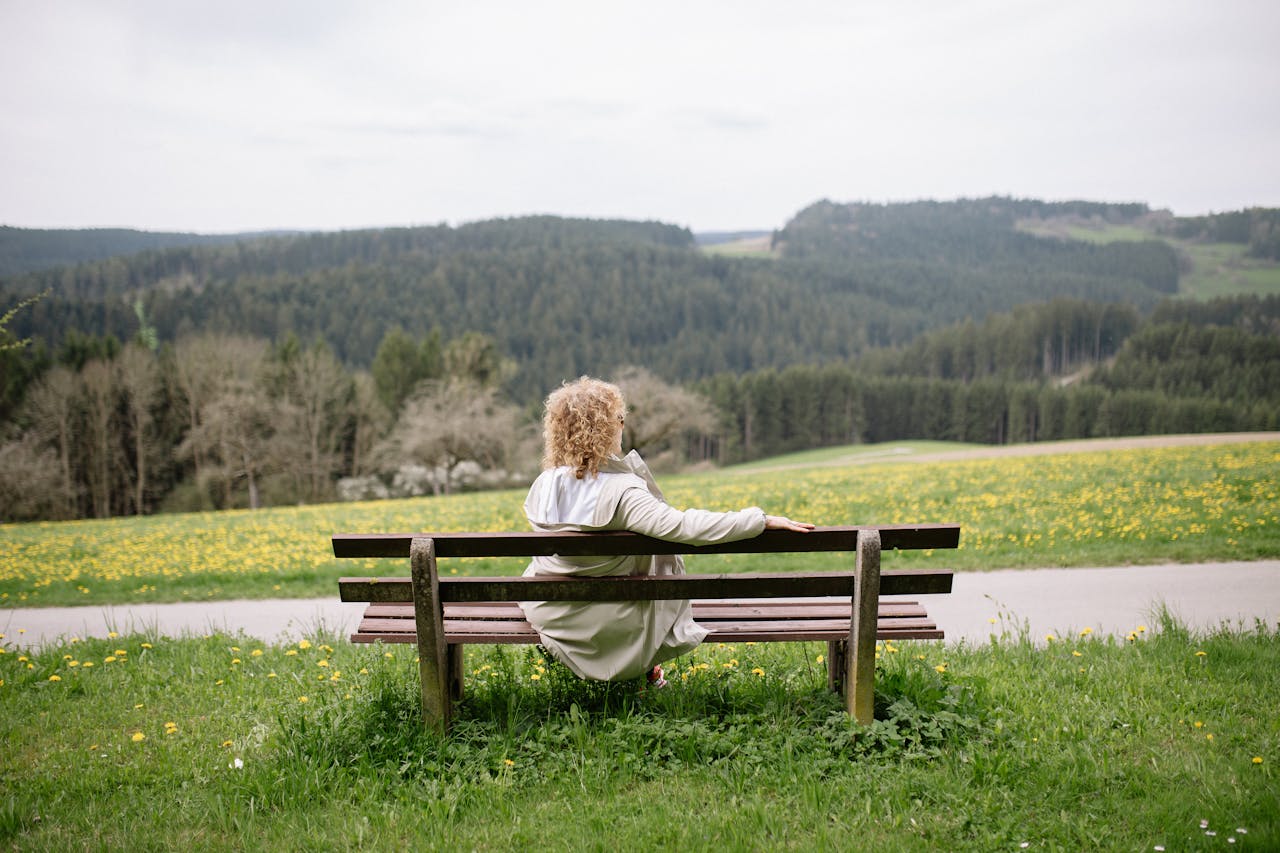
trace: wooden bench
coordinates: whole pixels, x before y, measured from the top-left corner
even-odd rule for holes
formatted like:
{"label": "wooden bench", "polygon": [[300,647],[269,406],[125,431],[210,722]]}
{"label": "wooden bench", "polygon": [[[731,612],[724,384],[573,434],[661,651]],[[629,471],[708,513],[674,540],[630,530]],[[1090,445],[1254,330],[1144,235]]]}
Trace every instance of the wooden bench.
{"label": "wooden bench", "polygon": [[[466,644],[533,644],[540,640],[515,602],[535,600],[600,601],[691,600],[696,621],[711,630],[707,641],[827,641],[828,685],[845,697],[847,710],[865,725],[873,720],[875,639],[941,639],[944,635],[916,601],[881,602],[880,596],[950,593],[953,572],[937,569],[880,572],[881,549],[942,549],[959,547],[958,525],[920,525],[868,527],[828,527],[805,533],[769,529],[751,540],[699,547],[663,541],[627,532],[577,533],[504,533],[336,534],[331,541],[338,558],[410,558],[411,577],[347,577],[339,580],[341,601],[370,603],[351,642],[417,643],[424,718],[427,724],[446,731],[463,687],[462,647]],[[464,557],[596,556],[663,554],[828,552],[857,552],[854,571],[807,573],[736,574],[583,578],[465,577],[439,576],[436,559]],[[839,596],[847,601],[806,601]]]}

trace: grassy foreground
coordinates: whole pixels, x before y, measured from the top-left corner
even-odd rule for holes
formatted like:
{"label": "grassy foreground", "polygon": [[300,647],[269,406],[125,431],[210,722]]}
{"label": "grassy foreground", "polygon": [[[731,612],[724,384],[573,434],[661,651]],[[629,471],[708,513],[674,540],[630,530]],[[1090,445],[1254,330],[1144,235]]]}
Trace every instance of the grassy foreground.
{"label": "grassy foreground", "polygon": [[[962,524],[961,549],[943,554],[908,552],[886,555],[886,568],[916,565],[976,569],[1264,559],[1280,556],[1280,442],[1259,442],[937,462],[838,463],[840,450],[788,460],[811,468],[764,468],[659,478],[668,498],[676,506],[733,509],[754,505],[823,525],[946,522]],[[341,575],[405,574],[405,561],[334,560],[328,540],[333,532],[527,530],[522,511],[523,492],[505,491],[420,499],[87,521],[0,526],[0,606],[128,603],[229,598],[330,596]],[[463,574],[518,574],[523,560],[447,561],[442,570]],[[689,562],[694,571],[761,571],[760,561],[747,557],[700,557]],[[848,555],[792,555],[784,566],[810,570],[847,567]],[[899,458],[894,446],[871,450]],[[766,570],[779,571],[781,562],[773,559]]]}
{"label": "grassy foreground", "polygon": [[1280,630],[1259,625],[1255,631],[1194,636],[1166,618],[1118,642],[1079,635],[1039,643],[1006,633],[982,649],[910,642],[882,648],[876,723],[860,728],[825,689],[821,644],[710,646],[670,667],[671,687],[642,694],[632,685],[586,685],[527,649],[469,649],[467,697],[450,737],[431,736],[418,723],[416,668],[410,647],[356,647],[320,636],[285,648],[227,636],[175,639],[131,636],[0,655],[0,847],[24,850],[109,849],[609,849],[1191,850],[1280,848]]}

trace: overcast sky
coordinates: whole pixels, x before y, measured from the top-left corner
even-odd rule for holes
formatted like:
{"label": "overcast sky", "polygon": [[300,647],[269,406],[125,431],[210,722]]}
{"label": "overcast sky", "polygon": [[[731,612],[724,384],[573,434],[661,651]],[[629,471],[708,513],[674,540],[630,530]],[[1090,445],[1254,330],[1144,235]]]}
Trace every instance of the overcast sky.
{"label": "overcast sky", "polygon": [[816,199],[884,201],[987,195],[1142,202],[1183,215],[1280,203],[1280,2],[1272,0],[990,0],[787,2],[376,2],[241,0],[0,0],[0,224],[28,227],[114,227],[211,232],[451,223],[534,213],[661,220],[703,231],[777,227]]}

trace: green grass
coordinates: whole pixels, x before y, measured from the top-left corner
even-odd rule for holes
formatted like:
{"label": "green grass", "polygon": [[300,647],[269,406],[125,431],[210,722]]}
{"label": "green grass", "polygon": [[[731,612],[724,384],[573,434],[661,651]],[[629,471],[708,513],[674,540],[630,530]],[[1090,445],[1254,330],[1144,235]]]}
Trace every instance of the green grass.
{"label": "green grass", "polygon": [[1179,294],[1199,301],[1240,294],[1261,296],[1280,294],[1280,263],[1246,256],[1246,246],[1238,244],[1212,243],[1196,243],[1185,241],[1170,241],[1191,258],[1192,270],[1181,277],[1179,283]]}
{"label": "green grass", "polygon": [[1041,647],[1013,633],[981,648],[906,643],[882,650],[875,724],[858,727],[826,690],[819,644],[708,646],[670,668],[672,687],[639,695],[634,685],[583,684],[527,649],[469,648],[467,696],[449,737],[434,736],[419,726],[416,672],[410,647],[356,647],[320,637],[287,648],[222,636],[179,639],[131,636],[0,655],[0,779],[0,845],[15,849],[600,849],[604,848],[977,850],[1190,849],[1275,849],[1280,845],[1280,633],[1275,626],[1195,637],[1165,617],[1129,643],[1082,637]]}
{"label": "green grass", "polygon": [[864,464],[869,462],[906,460],[914,456],[978,448],[982,445],[957,442],[933,441],[898,441],[869,445],[852,445],[815,449],[788,454],[728,467],[724,470],[731,473],[740,473],[815,466],[837,466],[847,464]]}
{"label": "green grass", "polygon": [[748,238],[703,246],[700,250],[707,254],[724,256],[771,259],[780,256],[771,247],[770,243],[771,239],[768,234],[760,237]]}
{"label": "green grass", "polygon": [[1249,257],[1246,245],[1230,243],[1206,243],[1178,239],[1157,234],[1140,226],[1081,222],[1067,218],[1060,220],[1025,220],[1017,224],[1018,230],[1044,237],[1078,240],[1101,244],[1124,241],[1162,240],[1172,246],[1189,260],[1191,268],[1179,277],[1179,296],[1205,301],[1218,297],[1241,295],[1280,295],[1280,262]]}
{"label": "green grass", "polygon": [[1075,240],[1100,244],[1116,242],[1138,242],[1160,238],[1152,232],[1138,226],[1101,223],[1092,223],[1066,219],[1049,221],[1039,220],[1024,220],[1015,225],[1018,230],[1044,237]]}
{"label": "green grass", "polygon": [[[1280,558],[1280,442],[1262,442],[1084,452],[1038,456],[837,464],[823,454],[851,453],[848,448],[801,456],[811,465],[659,478],[674,506],[735,509],[751,505],[822,525],[944,522],[962,525],[961,548],[943,553],[905,552],[886,554],[885,568],[928,565],[967,570]],[[528,529],[522,513],[523,492],[507,491],[407,500],[0,527],[0,603],[9,606],[128,603],[239,598],[332,596],[340,575],[405,575],[405,560],[335,560],[328,539],[334,532],[395,532]],[[780,562],[746,555],[690,558],[693,571],[780,570]],[[462,574],[519,574],[525,560],[444,560],[443,572]],[[848,554],[788,555],[785,568],[817,570],[847,567]]]}

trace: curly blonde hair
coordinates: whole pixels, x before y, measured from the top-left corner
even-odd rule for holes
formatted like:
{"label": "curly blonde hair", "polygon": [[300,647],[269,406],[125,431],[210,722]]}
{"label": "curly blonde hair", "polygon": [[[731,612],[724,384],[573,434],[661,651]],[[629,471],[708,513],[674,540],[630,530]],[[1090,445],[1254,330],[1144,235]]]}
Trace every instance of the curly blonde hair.
{"label": "curly blonde hair", "polygon": [[564,465],[572,467],[577,478],[582,479],[589,473],[593,476],[598,475],[599,465],[613,452],[616,431],[625,413],[625,402],[620,389],[613,384],[584,376],[572,382],[567,382],[548,396],[545,402],[543,467],[549,469]]}

